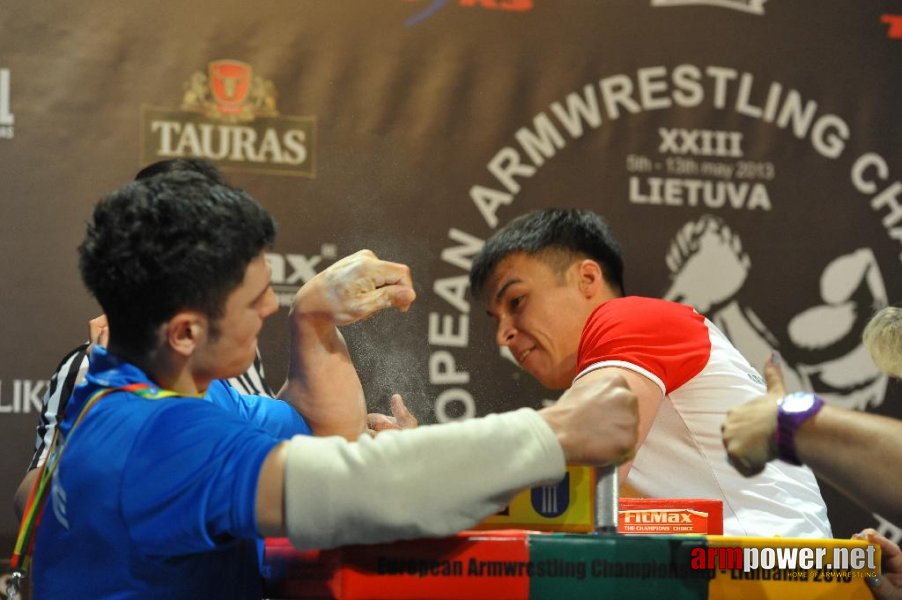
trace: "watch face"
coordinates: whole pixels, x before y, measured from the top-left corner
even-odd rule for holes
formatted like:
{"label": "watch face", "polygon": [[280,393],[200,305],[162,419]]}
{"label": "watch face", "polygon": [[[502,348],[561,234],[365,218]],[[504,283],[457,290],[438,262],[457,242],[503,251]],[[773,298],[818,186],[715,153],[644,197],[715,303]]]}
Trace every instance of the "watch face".
{"label": "watch face", "polygon": [[811,408],[815,402],[815,397],[813,394],[802,392],[798,392],[787,395],[783,398],[781,404],[781,409],[787,413],[799,413],[804,412]]}

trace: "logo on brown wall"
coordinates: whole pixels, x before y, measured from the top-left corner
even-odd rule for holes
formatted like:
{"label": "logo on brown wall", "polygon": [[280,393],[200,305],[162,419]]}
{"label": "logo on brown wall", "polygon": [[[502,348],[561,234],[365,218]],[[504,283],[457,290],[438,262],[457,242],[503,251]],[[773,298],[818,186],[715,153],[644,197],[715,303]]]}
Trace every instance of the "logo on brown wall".
{"label": "logo on brown wall", "polygon": [[10,99],[11,95],[10,76],[10,70],[3,67],[0,71],[0,139],[10,139],[14,138],[14,129],[15,119],[14,115],[11,111],[11,104]]}
{"label": "logo on brown wall", "polygon": [[285,175],[315,176],[316,121],[314,116],[281,116],[277,108],[277,91],[273,82],[256,75],[251,65],[237,60],[223,59],[210,62],[206,69],[194,72],[183,85],[184,90],[180,110],[142,106],[142,163],[177,157],[196,157],[208,159],[223,169],[262,172]]}
{"label": "logo on brown wall", "polygon": [[664,7],[687,6],[702,5],[735,10],[752,14],[761,15],[765,15],[764,5],[767,0],[652,0],[652,7]]}
{"label": "logo on brown wall", "polygon": [[887,36],[890,39],[902,39],[902,15],[896,14],[883,14],[880,19],[882,23],[888,25]]}
{"label": "logo on brown wall", "polygon": [[200,112],[210,118],[228,122],[247,122],[261,116],[278,116],[276,105],[277,93],[273,83],[260,77],[255,77],[251,66],[243,62],[232,60],[219,60],[209,63],[206,73],[197,70],[185,84],[185,92],[183,96],[182,108],[189,111]]}

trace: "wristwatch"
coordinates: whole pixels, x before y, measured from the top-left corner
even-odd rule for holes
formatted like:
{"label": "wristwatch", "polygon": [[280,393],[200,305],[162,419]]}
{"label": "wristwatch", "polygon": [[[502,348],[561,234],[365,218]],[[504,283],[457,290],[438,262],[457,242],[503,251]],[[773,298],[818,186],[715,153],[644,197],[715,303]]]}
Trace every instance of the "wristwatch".
{"label": "wristwatch", "polygon": [[806,421],[818,413],[825,404],[823,399],[813,393],[803,392],[796,392],[785,396],[778,401],[777,427],[776,432],[778,458],[793,465],[802,465],[797,455],[795,445],[795,435],[799,427]]}

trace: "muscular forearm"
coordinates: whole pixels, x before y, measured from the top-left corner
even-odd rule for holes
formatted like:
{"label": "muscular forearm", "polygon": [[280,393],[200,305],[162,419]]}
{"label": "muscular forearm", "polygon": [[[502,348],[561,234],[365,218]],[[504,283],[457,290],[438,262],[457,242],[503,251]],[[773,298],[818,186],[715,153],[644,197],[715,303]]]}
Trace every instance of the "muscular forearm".
{"label": "muscular forearm", "polygon": [[869,509],[893,521],[902,520],[902,471],[899,467],[902,462],[902,421],[874,415],[826,406],[813,418],[805,422],[796,433],[795,443],[799,458],[817,474]]}
{"label": "muscular forearm", "polygon": [[352,543],[373,543],[418,537],[447,535],[466,528],[502,508],[517,491],[527,486],[559,480],[564,474],[564,453],[552,429],[533,410],[525,410],[447,425],[422,427],[416,430],[383,432],[375,438],[363,437],[352,445],[335,438],[294,438],[288,445],[285,472],[285,521],[290,539],[299,548],[326,548]]}
{"label": "muscular forearm", "polygon": [[288,376],[284,385],[279,393],[279,397],[289,402],[300,412],[311,427],[316,436],[337,435],[353,440],[366,429],[366,407],[361,383],[348,353],[347,347],[338,329],[327,320],[301,316],[294,314],[291,318],[291,339]]}
{"label": "muscular forearm", "polygon": [[352,364],[345,343],[335,326],[349,325],[368,318],[382,310],[392,307],[407,310],[416,297],[411,281],[409,268],[404,265],[380,260],[370,250],[362,250],[334,263],[302,286],[293,299],[290,317],[291,333],[291,359],[288,380],[279,396],[294,404],[318,435],[339,435],[352,440],[366,429],[366,408],[361,384]]}
{"label": "muscular forearm", "polygon": [[[589,372],[578,380],[581,384],[606,381],[613,373],[623,377],[629,387],[637,397],[639,417],[637,449],[643,444],[654,422],[663,398],[663,394],[660,388],[648,378],[629,369],[614,367],[605,367]],[[640,496],[639,492],[626,483],[632,466],[633,460],[622,463],[618,469],[618,476],[621,487],[621,493],[630,496]]]}

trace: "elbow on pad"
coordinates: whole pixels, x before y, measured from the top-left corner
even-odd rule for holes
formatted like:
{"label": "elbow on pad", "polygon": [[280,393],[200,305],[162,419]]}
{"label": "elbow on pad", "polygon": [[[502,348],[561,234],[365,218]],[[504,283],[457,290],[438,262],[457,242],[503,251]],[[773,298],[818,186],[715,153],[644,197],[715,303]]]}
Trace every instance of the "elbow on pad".
{"label": "elbow on pad", "polygon": [[555,436],[543,419],[530,408],[457,423],[421,427],[412,430],[383,432],[374,437],[363,435],[353,444],[339,437],[318,438],[298,435],[289,440],[285,471],[285,518],[289,539],[299,549],[328,548],[349,544],[389,542],[394,540],[448,535],[467,528],[504,507],[515,493],[526,487],[559,481],[565,473],[564,454]]}

